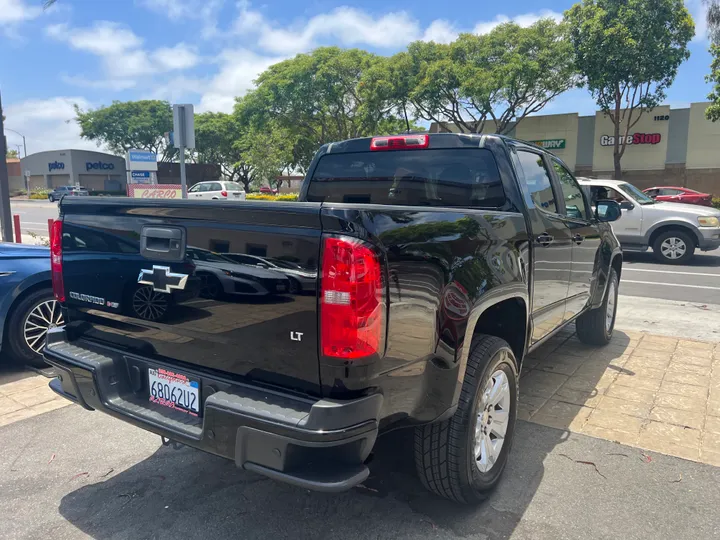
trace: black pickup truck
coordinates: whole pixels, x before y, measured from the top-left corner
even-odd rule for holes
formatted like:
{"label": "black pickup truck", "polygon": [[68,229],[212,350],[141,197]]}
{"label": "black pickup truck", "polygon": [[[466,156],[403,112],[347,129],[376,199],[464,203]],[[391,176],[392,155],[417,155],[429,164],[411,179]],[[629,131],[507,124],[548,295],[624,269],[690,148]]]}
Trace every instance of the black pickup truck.
{"label": "black pickup truck", "polygon": [[621,214],[615,201],[590,201],[562,161],[537,146],[497,135],[416,134],[351,140],[322,146],[310,166],[297,203],[64,198],[51,237],[51,269],[55,296],[63,304],[66,327],[50,331],[44,356],[60,373],[50,385],[54,391],[87,409],[101,411],[171,440],[229,459],[245,469],[309,489],[342,492],[368,477],[367,461],[378,435],[404,426],[414,428],[416,469],[427,489],[450,499],[471,504],[483,499],[497,483],[507,461],[515,424],[520,369],[523,356],[572,321],[582,342],[604,345],[612,338],[622,255],[609,223]]}

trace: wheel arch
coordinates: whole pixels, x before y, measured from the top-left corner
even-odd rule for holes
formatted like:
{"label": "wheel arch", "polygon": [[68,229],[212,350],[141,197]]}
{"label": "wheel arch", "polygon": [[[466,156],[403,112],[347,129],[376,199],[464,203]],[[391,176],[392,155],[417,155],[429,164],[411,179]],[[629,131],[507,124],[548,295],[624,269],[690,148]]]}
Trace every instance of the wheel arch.
{"label": "wheel arch", "polygon": [[702,236],[698,229],[688,222],[680,220],[674,220],[670,221],[664,221],[653,226],[647,233],[647,245],[652,247],[655,241],[659,235],[667,231],[674,230],[679,230],[691,235],[696,241],[696,247],[698,246],[702,238]]}
{"label": "wheel arch", "polygon": [[459,352],[459,371],[452,403],[457,405],[465,375],[469,353],[475,336],[481,334],[496,336],[508,342],[516,358],[516,367],[519,373],[527,347],[529,331],[529,296],[525,284],[518,283],[504,287],[499,287],[484,294],[470,313],[463,346]]}
{"label": "wheel arch", "polygon": [[46,288],[52,290],[52,283],[48,275],[47,278],[34,281],[21,289],[14,297],[5,314],[3,325],[0,325],[0,349],[3,347],[7,333],[7,328],[10,321],[20,302],[27,296],[35,292]]}

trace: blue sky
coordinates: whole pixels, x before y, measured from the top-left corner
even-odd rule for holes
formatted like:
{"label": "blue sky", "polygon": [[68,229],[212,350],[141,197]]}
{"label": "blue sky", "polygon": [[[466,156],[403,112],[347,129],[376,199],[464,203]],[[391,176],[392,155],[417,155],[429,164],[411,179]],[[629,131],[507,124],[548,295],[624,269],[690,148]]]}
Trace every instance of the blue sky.
{"label": "blue sky", "polygon": [[[270,64],[323,44],[362,48],[381,54],[392,54],[418,38],[449,42],[461,31],[486,32],[499,22],[514,20],[525,26],[544,16],[559,18],[573,0],[523,0],[505,3],[456,0],[450,3],[433,0],[398,1],[392,0],[367,0],[360,5],[341,0],[251,2],[231,0],[58,0],[57,6],[44,12],[41,0],[0,0],[0,80],[7,127],[26,134],[29,153],[55,148],[95,148],[94,143],[81,140],[73,116],[73,103],[87,110],[113,101],[155,98],[195,104],[196,110],[231,111],[234,97],[251,89],[253,79]],[[675,107],[706,99],[710,87],[703,81],[710,62],[700,0],[685,0],[696,21],[697,34],[691,45],[691,59],[682,66],[666,102]],[[586,90],[573,90],[549,105],[543,113],[577,112],[591,115],[596,107]],[[22,140],[8,132],[10,148]]]}

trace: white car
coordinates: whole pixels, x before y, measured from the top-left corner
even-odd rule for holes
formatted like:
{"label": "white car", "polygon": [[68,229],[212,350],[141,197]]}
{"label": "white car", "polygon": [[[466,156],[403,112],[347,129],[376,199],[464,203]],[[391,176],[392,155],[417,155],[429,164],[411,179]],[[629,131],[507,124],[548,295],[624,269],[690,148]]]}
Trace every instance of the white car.
{"label": "white car", "polygon": [[317,271],[309,270],[295,263],[272,258],[264,258],[256,256],[237,253],[223,253],[223,256],[232,260],[239,264],[268,269],[279,272],[287,276],[290,282],[290,292],[295,294],[307,291],[315,291],[317,279]]}
{"label": "white car", "polygon": [[192,186],[188,191],[188,199],[232,200],[238,201],[246,199],[246,194],[242,185],[236,182],[220,181],[208,181],[204,182],[200,182]]}
{"label": "white car", "polygon": [[589,190],[593,202],[608,198],[619,202],[622,210],[622,216],[611,225],[624,250],[646,251],[650,247],[658,261],[673,264],[682,264],[691,259],[696,249],[703,251],[710,251],[720,247],[720,211],[714,208],[680,203],[656,201],[628,182],[613,180],[578,178],[579,182]]}

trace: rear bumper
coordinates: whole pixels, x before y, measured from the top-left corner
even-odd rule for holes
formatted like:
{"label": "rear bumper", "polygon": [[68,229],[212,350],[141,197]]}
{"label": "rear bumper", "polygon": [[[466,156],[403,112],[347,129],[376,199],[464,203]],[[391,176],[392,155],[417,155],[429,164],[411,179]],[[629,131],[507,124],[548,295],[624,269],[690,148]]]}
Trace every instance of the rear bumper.
{"label": "rear bumper", "polygon": [[[162,364],[83,341],[68,342],[64,329],[49,332],[45,356],[47,361],[58,370],[59,376],[49,384],[55,392],[89,410],[97,410],[174,441],[235,461],[236,465],[272,478],[312,490],[337,492],[349,489],[365,480],[370,472],[364,464],[376,440],[382,396],[377,394],[350,401],[313,400],[229,381],[196,370]],[[201,416],[197,417],[149,403],[146,370],[150,367],[167,367],[200,381]]]}

